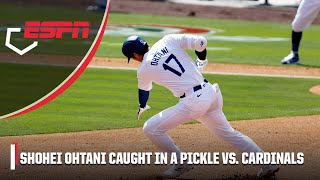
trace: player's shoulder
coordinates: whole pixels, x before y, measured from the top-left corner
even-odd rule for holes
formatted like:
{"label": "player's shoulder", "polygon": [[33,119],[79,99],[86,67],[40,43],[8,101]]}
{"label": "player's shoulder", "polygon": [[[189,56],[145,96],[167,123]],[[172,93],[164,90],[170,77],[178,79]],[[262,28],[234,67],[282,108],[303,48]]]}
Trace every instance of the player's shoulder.
{"label": "player's shoulder", "polygon": [[179,39],[181,35],[179,34],[169,34],[164,36],[162,37],[164,38],[162,38],[153,45],[153,48],[157,49],[158,48],[162,48],[164,46],[174,46],[177,42]]}
{"label": "player's shoulder", "polygon": [[166,35],[163,37],[154,44],[152,46],[149,50],[149,56],[151,56],[160,49],[164,48],[163,47],[171,44],[170,40],[170,36],[172,35]]}
{"label": "player's shoulder", "polygon": [[171,40],[173,36],[172,35],[174,34],[169,34],[164,36],[156,42],[152,47],[156,47],[160,45],[162,45],[168,42],[169,40],[170,42],[170,38]]}
{"label": "player's shoulder", "polygon": [[163,40],[174,40],[181,37],[183,35],[181,34],[167,34],[169,35],[165,35],[162,39]]}

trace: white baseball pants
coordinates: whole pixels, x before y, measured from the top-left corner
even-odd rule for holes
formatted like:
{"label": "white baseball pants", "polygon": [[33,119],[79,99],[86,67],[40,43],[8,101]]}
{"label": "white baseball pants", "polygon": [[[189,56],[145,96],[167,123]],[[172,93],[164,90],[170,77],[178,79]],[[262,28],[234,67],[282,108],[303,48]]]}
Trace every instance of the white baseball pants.
{"label": "white baseball pants", "polygon": [[320,10],[320,0],[302,0],[302,1],[297,11],[295,18],[292,23],[292,29],[296,32],[301,32],[303,31],[310,26],[310,25],[314,20],[317,16]]}
{"label": "white baseball pants", "polygon": [[261,148],[248,137],[237,131],[232,128],[226,118],[222,110],[223,104],[222,96],[218,84],[211,85],[210,83],[205,83],[203,88],[181,99],[178,104],[163,111],[155,115],[145,122],[143,129],[146,135],[161,151],[170,153],[175,152],[180,155],[180,150],[166,133],[166,131],[174,128],[179,125],[195,119],[199,121],[209,129],[214,134],[242,152],[263,152]]}

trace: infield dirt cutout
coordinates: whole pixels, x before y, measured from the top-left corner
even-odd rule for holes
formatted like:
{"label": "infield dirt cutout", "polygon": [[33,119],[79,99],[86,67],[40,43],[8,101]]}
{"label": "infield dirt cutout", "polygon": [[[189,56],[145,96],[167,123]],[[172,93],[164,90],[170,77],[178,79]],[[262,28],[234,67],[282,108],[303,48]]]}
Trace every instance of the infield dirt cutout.
{"label": "infield dirt cutout", "polygon": [[311,87],[309,90],[310,92],[315,94],[320,95],[320,85],[316,85],[318,86]]}

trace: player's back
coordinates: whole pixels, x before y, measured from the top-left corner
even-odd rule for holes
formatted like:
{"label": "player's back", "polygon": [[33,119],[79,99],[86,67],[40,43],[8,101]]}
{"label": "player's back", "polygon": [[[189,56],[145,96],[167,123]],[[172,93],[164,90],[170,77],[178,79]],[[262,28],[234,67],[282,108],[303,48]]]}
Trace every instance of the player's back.
{"label": "player's back", "polygon": [[181,46],[179,42],[179,38],[183,38],[182,35],[167,35],[152,46],[152,47],[147,54],[145,54],[144,58],[140,67],[139,66],[138,75],[139,81],[150,82],[154,82],[167,88],[176,96],[178,97],[184,94],[188,90],[197,85],[201,84],[204,79],[202,75],[196,67],[194,62],[185,50]]}

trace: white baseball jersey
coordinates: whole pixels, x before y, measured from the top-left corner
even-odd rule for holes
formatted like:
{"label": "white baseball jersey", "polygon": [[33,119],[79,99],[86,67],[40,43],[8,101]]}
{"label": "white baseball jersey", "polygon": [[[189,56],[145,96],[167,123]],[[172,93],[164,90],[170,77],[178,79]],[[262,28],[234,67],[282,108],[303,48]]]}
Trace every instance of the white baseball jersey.
{"label": "white baseball jersey", "polygon": [[194,62],[184,49],[194,49],[200,52],[206,48],[207,42],[205,38],[201,36],[190,35],[184,34],[172,34],[164,37],[152,46],[152,47],[144,56],[144,58],[137,72],[139,89],[150,91],[152,88],[152,82],[154,82],[169,89],[176,97],[182,96],[185,92],[202,83],[204,79],[200,71],[196,67]]}
{"label": "white baseball jersey", "polygon": [[[194,62],[183,49],[194,49],[200,52],[205,49],[207,42],[204,37],[191,35],[167,35],[156,43],[145,55],[138,70],[138,79],[139,89],[148,91],[152,89],[152,81],[167,88],[177,97],[181,96],[185,93],[186,97],[180,98],[177,104],[158,113],[146,121],[143,128],[145,134],[161,151],[170,153],[175,151],[178,155],[181,151],[174,143],[170,137],[165,132],[176,127],[181,124],[188,122],[194,119],[198,120],[204,125],[213,133],[239,150],[243,152],[263,152],[263,150],[248,137],[237,131],[232,128],[226,118],[222,110],[223,104],[223,98],[219,86],[208,82],[204,83],[204,78],[197,68]],[[201,88],[194,92],[193,87],[201,85]]]}
{"label": "white baseball jersey", "polygon": [[301,32],[303,31],[312,23],[319,13],[320,9],[320,0],[302,0],[300,5],[297,11],[297,13],[293,22],[292,23],[292,29],[296,32]]}

